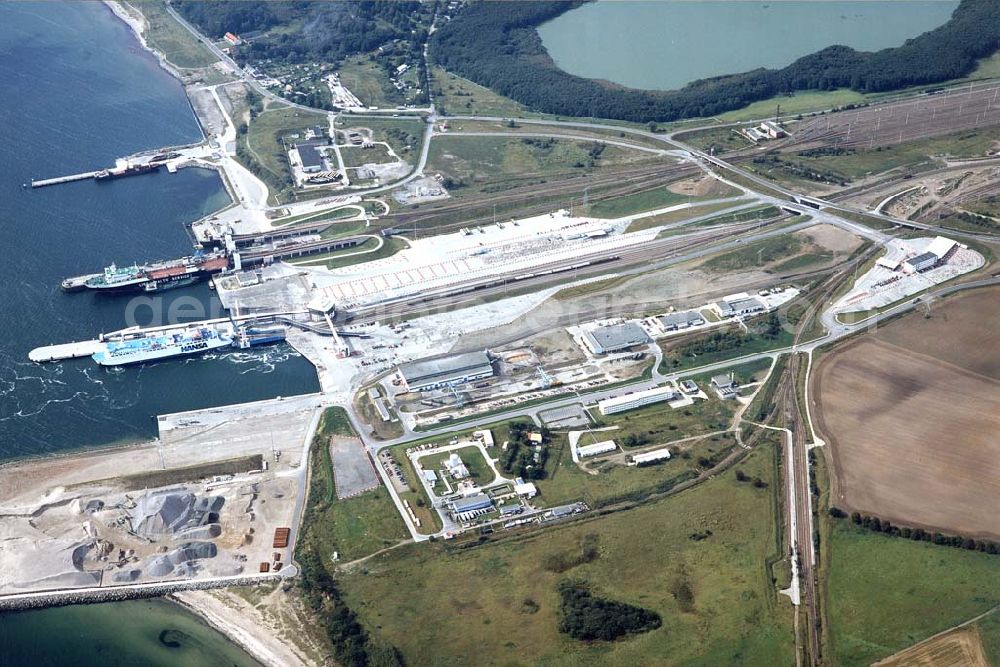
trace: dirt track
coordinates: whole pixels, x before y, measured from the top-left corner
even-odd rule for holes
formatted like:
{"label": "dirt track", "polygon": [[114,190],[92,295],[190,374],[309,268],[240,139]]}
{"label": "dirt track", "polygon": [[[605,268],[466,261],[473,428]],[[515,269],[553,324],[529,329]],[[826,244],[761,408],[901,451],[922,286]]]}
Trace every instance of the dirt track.
{"label": "dirt track", "polygon": [[973,292],[931,309],[932,317],[926,320],[921,313],[908,316],[842,347],[822,359],[813,378],[818,429],[831,445],[826,453],[833,470],[833,503],[847,510],[873,514],[895,523],[976,537],[1000,538],[1000,517],[994,508],[1000,505],[1000,443],[996,436],[1000,420],[1000,386],[996,342],[998,289]]}

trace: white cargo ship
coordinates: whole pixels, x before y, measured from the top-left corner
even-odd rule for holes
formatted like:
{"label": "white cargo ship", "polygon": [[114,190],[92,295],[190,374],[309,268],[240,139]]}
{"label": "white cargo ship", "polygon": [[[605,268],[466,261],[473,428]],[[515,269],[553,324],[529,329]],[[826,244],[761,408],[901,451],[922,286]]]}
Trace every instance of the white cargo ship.
{"label": "white cargo ship", "polygon": [[231,333],[219,331],[213,327],[194,327],[171,333],[161,333],[133,338],[102,341],[99,350],[92,354],[92,358],[100,365],[109,366],[117,366],[152,361],[185,355],[200,353],[233,345],[233,337]]}

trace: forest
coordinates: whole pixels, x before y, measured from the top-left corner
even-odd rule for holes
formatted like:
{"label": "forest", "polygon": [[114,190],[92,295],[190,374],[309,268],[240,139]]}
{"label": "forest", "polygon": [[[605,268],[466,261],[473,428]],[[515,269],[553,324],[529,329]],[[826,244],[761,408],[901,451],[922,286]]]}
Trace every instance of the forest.
{"label": "forest", "polygon": [[568,116],[588,116],[640,122],[667,122],[683,118],[714,115],[748,105],[753,102],[796,91],[847,88],[863,93],[895,90],[911,86],[937,83],[968,75],[980,60],[1000,50],[1000,3],[995,0],[963,0],[948,22],[897,47],[874,52],[859,52],[844,46],[832,46],[804,57],[779,70],[757,69],[749,72],[699,80],[675,91],[642,91],[572,75],[559,69],[546,51],[535,27],[581,4],[577,2],[542,2],[515,0],[508,2],[477,2],[469,5],[433,34],[431,54],[436,63],[457,74],[496,91],[537,111]]}
{"label": "forest", "polygon": [[242,62],[272,59],[290,63],[319,62],[336,63],[346,56],[373,51],[395,40],[403,40],[419,52],[426,36],[421,27],[425,9],[420,2],[383,0],[316,2],[296,0],[269,1],[265,0],[174,0],[173,5],[184,17],[212,39],[219,39],[227,32],[238,34],[246,40],[233,55]]}

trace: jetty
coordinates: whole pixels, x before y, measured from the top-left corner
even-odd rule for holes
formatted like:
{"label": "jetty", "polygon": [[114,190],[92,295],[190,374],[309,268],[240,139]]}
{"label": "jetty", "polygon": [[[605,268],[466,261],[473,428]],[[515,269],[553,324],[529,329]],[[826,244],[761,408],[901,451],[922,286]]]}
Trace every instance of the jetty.
{"label": "jetty", "polygon": [[46,179],[36,180],[32,179],[31,184],[31,188],[37,188],[71,182],[90,179],[94,179],[99,172],[99,171],[93,171]]}

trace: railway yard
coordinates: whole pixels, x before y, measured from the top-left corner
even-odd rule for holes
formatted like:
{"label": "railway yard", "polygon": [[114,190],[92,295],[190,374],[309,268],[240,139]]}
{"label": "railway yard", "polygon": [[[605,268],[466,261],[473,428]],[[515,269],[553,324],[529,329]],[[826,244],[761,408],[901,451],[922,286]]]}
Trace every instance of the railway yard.
{"label": "railway yard", "polygon": [[[443,601],[444,559],[466,577],[480,577],[497,631],[474,629],[454,645],[498,647],[496,635],[534,618],[554,618],[556,576],[573,570],[692,629],[702,610],[740,628],[767,627],[774,664],[843,665],[832,624],[830,540],[847,539],[851,514],[964,541],[981,553],[1000,544],[998,466],[997,253],[1000,86],[978,83],[951,86],[849,109],[779,119],[782,138],[729,141],[742,126],[708,121],[673,132],[552,119],[445,118],[424,110],[405,110],[402,119],[332,113],[308,135],[321,149],[321,173],[303,143],[286,151],[300,195],[279,204],[228,149],[187,148],[188,154],[226,174],[234,204],[191,224],[192,239],[229,259],[211,285],[228,316],[205,326],[266,327],[315,366],[321,393],[156,417],[159,437],[146,444],[0,466],[0,605],[15,607],[46,596],[166,582],[192,588],[296,577],[317,563],[334,575],[365,628],[385,625],[389,637],[410,652],[434,640],[423,626],[408,634],[417,607],[478,610],[480,603],[458,589]],[[931,634],[913,632],[911,651],[970,655],[964,664],[987,665],[979,640],[962,630],[919,644],[961,621],[942,613]],[[649,524],[673,536],[671,569],[627,551]],[[343,526],[317,527],[306,522],[331,506],[381,513],[371,528],[361,511]],[[657,575],[649,597],[634,582],[613,589],[607,570],[612,556],[630,576]],[[235,93],[211,113],[227,138],[242,112]],[[416,596],[395,610],[369,596],[391,584]],[[711,591],[730,596],[744,618],[733,618]],[[936,664],[901,654],[880,664]],[[539,646],[556,641],[546,631],[525,630]],[[619,648],[616,657],[641,662],[651,655]],[[329,84],[339,98],[358,100],[334,77]],[[84,356],[105,336],[69,346]],[[525,575],[545,582],[545,593],[524,588]],[[492,152],[456,148],[489,138]],[[345,535],[377,546],[357,554]],[[500,594],[502,570],[517,594]],[[741,502],[757,514],[744,526]],[[441,632],[460,634],[451,615]],[[406,126],[407,158],[396,144]],[[313,175],[341,171],[332,184]],[[995,591],[977,613],[1000,603]]]}

